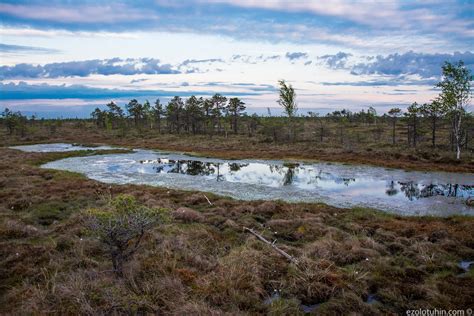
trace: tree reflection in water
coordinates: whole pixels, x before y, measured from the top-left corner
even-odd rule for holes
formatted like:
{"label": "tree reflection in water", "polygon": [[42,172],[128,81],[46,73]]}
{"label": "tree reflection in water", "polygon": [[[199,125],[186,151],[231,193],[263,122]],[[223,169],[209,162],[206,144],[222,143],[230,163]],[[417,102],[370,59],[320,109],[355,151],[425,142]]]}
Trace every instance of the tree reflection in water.
{"label": "tree reflection in water", "polygon": [[[474,190],[474,186],[470,185],[448,184],[434,184],[420,185],[412,181],[408,182],[397,182],[400,187],[400,191],[404,193],[407,198],[411,201],[422,198],[425,198],[434,196],[457,197],[461,197],[465,195],[465,194],[470,195],[473,190]],[[398,193],[395,187],[395,183],[396,182],[392,181],[387,184],[386,194],[391,196]]]}
{"label": "tree reflection in water", "polygon": [[[356,185],[362,180],[351,177],[342,177],[335,174],[301,166],[272,165],[234,162],[230,163],[225,163],[205,162],[197,160],[184,160],[162,159],[139,161],[142,163],[153,164],[153,170],[157,173],[172,173],[189,175],[194,176],[215,176],[216,181],[226,181],[226,175],[249,176],[255,173],[262,177],[278,174],[280,177],[279,183],[283,186],[298,185],[303,180],[305,185],[312,184],[316,187],[321,186],[328,182],[346,186]],[[386,196],[395,196],[401,194],[411,201],[434,196],[458,197],[473,196],[474,186],[470,185],[446,184],[422,184],[412,181],[393,181],[387,181],[385,192]],[[252,165],[252,169],[243,169],[246,167]],[[298,173],[302,176],[297,178]]]}
{"label": "tree reflection in water", "polygon": [[398,194],[399,191],[395,188],[396,185],[394,181],[390,181],[388,185],[387,184],[386,194],[389,196],[393,196],[397,194]]}
{"label": "tree reflection in water", "polygon": [[283,185],[291,185],[293,182],[295,174],[295,168],[293,167],[288,167],[284,175],[283,180]]}
{"label": "tree reflection in water", "polygon": [[244,164],[238,163],[229,163],[229,168],[231,172],[236,172],[240,171],[242,167],[245,167],[249,165],[248,163]]}
{"label": "tree reflection in water", "polygon": [[220,171],[223,165],[228,165],[230,170],[231,174],[240,171],[244,167],[250,164],[230,163],[217,163],[205,162],[194,160],[183,160],[161,159],[154,160],[140,161],[142,163],[148,163],[157,164],[152,168],[158,173],[171,173],[184,174],[194,176],[203,176],[216,175],[216,181],[224,181],[224,178]]}
{"label": "tree reflection in water", "polygon": [[282,176],[282,185],[285,186],[291,185],[293,183],[295,175],[295,167],[293,166],[288,167],[280,165],[268,165],[270,173],[276,173]]}

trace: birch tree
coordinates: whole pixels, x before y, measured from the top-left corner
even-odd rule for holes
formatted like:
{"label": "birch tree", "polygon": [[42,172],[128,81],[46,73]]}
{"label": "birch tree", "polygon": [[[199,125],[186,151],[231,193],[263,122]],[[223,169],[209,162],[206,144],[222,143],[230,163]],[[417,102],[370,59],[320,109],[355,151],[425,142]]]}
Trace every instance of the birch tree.
{"label": "birch tree", "polygon": [[280,87],[278,104],[283,107],[283,109],[288,118],[288,134],[290,140],[294,140],[294,134],[293,121],[297,111],[298,110],[296,102],[296,95],[293,87],[285,82],[284,80],[280,80],[279,83]]}
{"label": "birch tree", "polygon": [[448,114],[452,120],[452,128],[456,149],[456,159],[460,159],[463,142],[462,118],[466,114],[470,101],[472,95],[470,82],[473,80],[470,70],[466,67],[462,61],[455,63],[445,62],[442,68],[442,80],[437,85],[437,87],[441,88],[440,100],[446,108]]}

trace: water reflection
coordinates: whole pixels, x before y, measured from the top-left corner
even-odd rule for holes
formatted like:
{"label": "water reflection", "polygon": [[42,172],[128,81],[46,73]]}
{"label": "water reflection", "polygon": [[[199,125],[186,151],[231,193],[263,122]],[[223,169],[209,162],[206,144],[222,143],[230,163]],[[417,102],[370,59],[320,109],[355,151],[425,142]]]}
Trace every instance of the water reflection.
{"label": "water reflection", "polygon": [[396,187],[395,181],[389,181],[387,188],[385,192],[388,196],[393,196],[399,193],[398,189]]}
{"label": "water reflection", "polygon": [[334,163],[314,163],[286,164],[282,161],[264,160],[247,160],[233,161],[205,158],[198,158],[182,154],[174,154],[142,150],[138,150],[127,154],[113,154],[68,158],[48,163],[42,167],[83,173],[90,178],[107,183],[130,184],[144,184],[179,189],[211,192],[246,200],[275,200],[280,199],[292,202],[321,202],[340,207],[364,206],[405,215],[434,215],[449,216],[455,214],[474,215],[474,209],[466,204],[467,199],[474,196],[474,176],[470,174],[407,171],[369,166],[343,165]]}
{"label": "water reflection", "polygon": [[[165,158],[160,158],[152,160],[140,160],[141,164],[150,166],[154,173],[163,174],[178,174],[194,176],[201,176],[221,182],[226,181],[265,185],[274,187],[289,186],[294,186],[304,189],[314,189],[331,186],[335,189],[341,190],[345,187],[352,187],[356,188],[362,185],[365,179],[358,179],[354,177],[342,176],[315,168],[309,165],[278,165],[261,163],[213,162],[194,160],[177,160]],[[446,184],[436,184],[432,183],[424,184],[413,181],[399,181],[391,180],[385,181],[385,196],[402,196],[411,201],[435,196],[454,197],[467,197],[473,195],[474,186],[470,185]],[[374,188],[379,185],[375,181],[371,181]]]}
{"label": "water reflection", "polygon": [[[418,199],[436,196],[455,197],[467,197],[472,195],[474,191],[474,185],[444,184],[431,184],[421,185],[411,181],[409,182],[398,182],[399,187],[400,189],[410,201]],[[386,193],[389,195],[393,195],[391,189],[396,191],[393,182],[387,187]]]}

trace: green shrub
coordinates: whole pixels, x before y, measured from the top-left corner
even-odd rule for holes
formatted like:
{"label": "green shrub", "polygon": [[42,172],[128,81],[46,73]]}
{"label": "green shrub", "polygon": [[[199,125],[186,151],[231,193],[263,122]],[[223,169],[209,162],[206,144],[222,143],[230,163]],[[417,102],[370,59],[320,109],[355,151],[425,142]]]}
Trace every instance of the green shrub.
{"label": "green shrub", "polygon": [[138,204],[133,196],[121,195],[116,198],[110,200],[106,207],[99,209],[90,209],[86,212],[87,224],[92,233],[98,237],[101,242],[105,245],[112,261],[114,273],[119,277],[123,276],[123,264],[130,259],[137,250],[146,232],[153,227],[166,221],[167,217],[165,211],[161,209],[151,208]]}

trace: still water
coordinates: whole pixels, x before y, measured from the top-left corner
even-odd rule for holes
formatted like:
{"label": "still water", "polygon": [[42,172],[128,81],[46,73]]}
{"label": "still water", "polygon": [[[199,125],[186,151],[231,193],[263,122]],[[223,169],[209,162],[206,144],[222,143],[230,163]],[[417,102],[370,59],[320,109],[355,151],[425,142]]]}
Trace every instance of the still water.
{"label": "still water", "polygon": [[128,184],[144,184],[179,189],[204,191],[246,200],[274,200],[278,199],[294,202],[321,202],[340,207],[369,207],[403,215],[429,215],[446,216],[454,214],[474,215],[474,208],[467,206],[465,202],[469,197],[474,197],[474,176],[470,174],[434,172],[418,172],[369,166],[347,165],[332,163],[316,163],[286,164],[282,161],[272,160],[225,160],[204,158],[146,150],[136,150],[132,153],[68,158],[48,163],[42,167],[83,173],[89,178],[107,183]]}
{"label": "still water", "polygon": [[79,144],[57,143],[51,144],[38,144],[30,145],[14,146],[9,148],[21,150],[27,152],[64,152],[84,150],[104,150],[117,149],[117,147],[105,146],[97,146],[93,147],[85,146]]}

